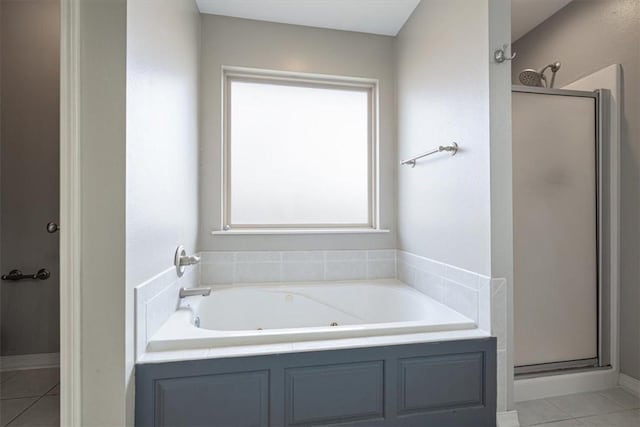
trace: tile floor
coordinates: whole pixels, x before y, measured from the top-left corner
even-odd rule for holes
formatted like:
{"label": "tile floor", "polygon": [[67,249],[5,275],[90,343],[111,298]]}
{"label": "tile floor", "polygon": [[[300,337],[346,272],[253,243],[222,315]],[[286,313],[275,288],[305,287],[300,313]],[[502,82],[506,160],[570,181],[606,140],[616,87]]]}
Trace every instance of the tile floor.
{"label": "tile floor", "polygon": [[25,426],[33,427],[37,426],[56,427],[60,426],[59,407],[59,368],[47,368],[45,369],[36,369],[0,372],[0,427],[8,426],[12,427]]}
{"label": "tile floor", "polygon": [[640,399],[620,388],[616,388],[605,391],[588,393],[583,393],[515,403],[521,426],[552,427],[590,427],[594,426],[611,427],[640,427]]}

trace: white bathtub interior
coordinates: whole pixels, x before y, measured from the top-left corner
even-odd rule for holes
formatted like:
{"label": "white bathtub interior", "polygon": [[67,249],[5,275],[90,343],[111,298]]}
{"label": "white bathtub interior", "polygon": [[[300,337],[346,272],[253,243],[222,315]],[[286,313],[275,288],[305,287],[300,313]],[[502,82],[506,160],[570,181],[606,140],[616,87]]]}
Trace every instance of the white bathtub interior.
{"label": "white bathtub interior", "polygon": [[477,324],[471,319],[397,280],[366,281],[239,285],[215,287],[209,297],[196,296],[183,299],[178,309],[149,340],[147,351],[167,351],[171,350],[279,343],[445,331],[475,329]]}

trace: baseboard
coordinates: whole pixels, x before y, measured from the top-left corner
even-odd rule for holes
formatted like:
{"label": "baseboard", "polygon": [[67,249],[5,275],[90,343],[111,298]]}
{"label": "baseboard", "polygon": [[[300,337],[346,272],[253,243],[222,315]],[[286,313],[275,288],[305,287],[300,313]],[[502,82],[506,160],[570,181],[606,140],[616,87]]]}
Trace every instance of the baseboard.
{"label": "baseboard", "polygon": [[60,365],[60,353],[40,353],[36,354],[31,354],[8,356],[0,356],[0,371],[16,370],[40,368],[57,367]]}
{"label": "baseboard", "polygon": [[513,411],[498,412],[497,414],[496,423],[497,427],[520,427],[517,411],[513,410]]}
{"label": "baseboard", "polygon": [[618,371],[612,369],[601,369],[590,371],[583,371],[579,372],[530,378],[516,379],[514,382],[514,401],[518,402],[576,393],[597,391],[615,387],[618,385],[619,378]]}
{"label": "baseboard", "polygon": [[634,378],[625,374],[619,373],[618,385],[636,396],[640,397],[640,380]]}

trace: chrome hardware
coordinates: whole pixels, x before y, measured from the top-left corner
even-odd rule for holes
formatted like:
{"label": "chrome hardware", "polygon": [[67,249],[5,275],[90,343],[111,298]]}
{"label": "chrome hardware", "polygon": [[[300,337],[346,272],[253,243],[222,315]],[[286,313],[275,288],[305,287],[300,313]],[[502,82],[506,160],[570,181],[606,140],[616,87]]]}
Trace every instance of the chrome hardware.
{"label": "chrome hardware", "polygon": [[48,233],[54,233],[58,231],[59,231],[59,225],[54,222],[50,222],[46,224],[46,229]]}
{"label": "chrome hardware", "polygon": [[15,269],[10,271],[8,275],[2,275],[0,279],[7,281],[32,280],[46,280],[50,278],[50,273],[47,269],[43,268],[38,270],[35,274],[27,275],[23,274],[20,270]]}
{"label": "chrome hardware", "polygon": [[199,316],[196,316],[194,320],[194,325],[199,328],[201,323]]}
{"label": "chrome hardware", "polygon": [[179,262],[180,266],[188,266],[198,264],[200,261],[200,257],[195,255],[191,255],[193,256],[181,256]]}
{"label": "chrome hardware", "polygon": [[413,168],[416,164],[416,161],[422,158],[436,153],[443,152],[450,152],[452,156],[456,154],[459,148],[457,142],[452,142],[452,144],[445,146],[440,146],[436,148],[406,160],[401,161],[401,165],[409,165]]}
{"label": "chrome hardware", "polygon": [[179,293],[179,298],[183,298],[191,296],[209,296],[211,293],[211,288],[203,288],[205,287],[197,288],[187,288],[181,287]]}
{"label": "chrome hardware", "polygon": [[200,262],[200,257],[195,255],[187,256],[186,251],[181,244],[176,250],[174,259],[174,263],[178,277],[182,277],[185,271],[185,267],[197,264]]}
{"label": "chrome hardware", "polygon": [[502,63],[508,60],[510,61],[516,58],[517,54],[517,53],[513,52],[511,56],[509,58],[506,54],[507,48],[508,50],[508,44],[504,44],[501,49],[497,49],[494,53],[494,60],[498,63]]}

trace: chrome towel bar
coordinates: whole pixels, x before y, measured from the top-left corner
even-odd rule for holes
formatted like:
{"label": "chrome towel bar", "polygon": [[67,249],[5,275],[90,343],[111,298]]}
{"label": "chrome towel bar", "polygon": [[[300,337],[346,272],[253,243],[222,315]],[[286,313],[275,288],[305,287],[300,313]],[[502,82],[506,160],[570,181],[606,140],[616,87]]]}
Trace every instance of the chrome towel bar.
{"label": "chrome towel bar", "polygon": [[450,152],[452,156],[456,154],[458,150],[458,145],[456,142],[452,142],[450,145],[440,146],[431,150],[418,155],[406,160],[401,161],[401,165],[409,165],[413,168],[416,164],[416,161],[424,157],[441,152]]}

